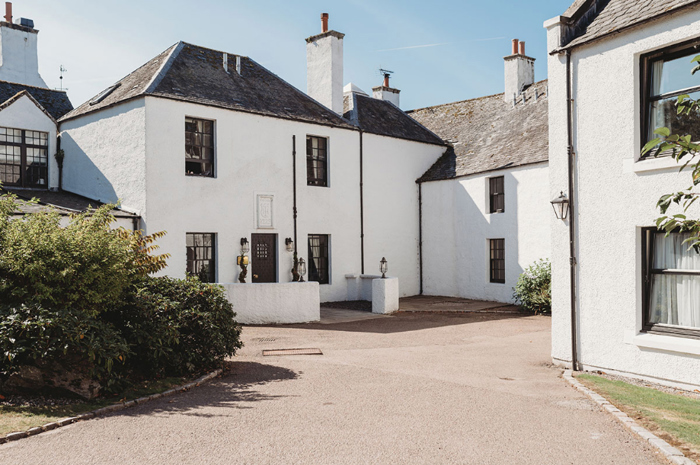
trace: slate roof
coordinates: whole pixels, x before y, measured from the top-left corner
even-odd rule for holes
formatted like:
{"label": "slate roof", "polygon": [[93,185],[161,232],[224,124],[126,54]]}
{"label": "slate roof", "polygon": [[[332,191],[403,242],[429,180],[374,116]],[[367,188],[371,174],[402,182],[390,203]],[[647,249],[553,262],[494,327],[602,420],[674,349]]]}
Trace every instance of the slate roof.
{"label": "slate roof", "polygon": [[224,52],[217,51],[180,41],[118,82],[113,91],[97,103],[86,102],[64,117],[62,121],[74,118],[136,98],[148,95],[270,116],[332,126],[354,128],[346,120],[311,98],[248,57],[241,57],[241,75],[236,72],[236,55],[228,54],[228,72],[223,68]]}
{"label": "slate roof", "polygon": [[678,10],[695,5],[700,5],[700,0],[604,0],[584,1],[578,0],[563,14],[575,20],[572,31],[568,35],[568,43],[563,44],[562,49],[568,49],[600,38],[612,33],[621,31],[628,28]]}
{"label": "slate roof", "polygon": [[[9,192],[14,194],[20,199],[17,203],[17,211],[19,214],[30,213],[35,213],[48,210],[52,208],[56,210],[62,215],[67,215],[79,212],[84,212],[92,208],[96,208],[104,204],[101,202],[76,194],[65,191],[53,191],[34,189],[14,189],[6,187],[7,188],[0,188],[0,194],[4,194]],[[140,216],[116,208],[113,213],[115,217],[132,218],[137,218]],[[39,202],[36,204],[28,204],[24,202],[33,198],[36,198]]]}
{"label": "slate roof", "polygon": [[368,95],[356,92],[344,95],[344,117],[350,121],[359,128],[368,133],[437,145],[446,145],[442,139],[390,102],[370,97]]}
{"label": "slate roof", "polygon": [[[524,100],[520,97],[515,108],[511,102],[505,102],[503,93],[485,97],[414,110],[407,113],[452,145],[418,181],[420,182],[442,180],[548,161],[549,140],[548,135],[548,113],[547,80],[533,84],[525,91]],[[534,99],[537,91],[538,98]]]}
{"label": "slate roof", "polygon": [[73,107],[65,91],[61,91],[36,87],[4,81],[0,81],[0,103],[3,103],[11,99],[24,90],[31,95],[56,121],[67,113],[71,111]]}

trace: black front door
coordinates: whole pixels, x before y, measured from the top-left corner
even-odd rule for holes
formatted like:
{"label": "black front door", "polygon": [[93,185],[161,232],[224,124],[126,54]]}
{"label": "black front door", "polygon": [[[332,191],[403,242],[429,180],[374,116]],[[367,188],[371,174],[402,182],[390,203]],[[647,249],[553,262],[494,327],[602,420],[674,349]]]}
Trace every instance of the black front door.
{"label": "black front door", "polygon": [[252,283],[272,283],[277,282],[277,267],[276,258],[277,260],[276,234],[252,234],[252,248],[251,252],[252,258],[252,269],[253,273],[252,278]]}

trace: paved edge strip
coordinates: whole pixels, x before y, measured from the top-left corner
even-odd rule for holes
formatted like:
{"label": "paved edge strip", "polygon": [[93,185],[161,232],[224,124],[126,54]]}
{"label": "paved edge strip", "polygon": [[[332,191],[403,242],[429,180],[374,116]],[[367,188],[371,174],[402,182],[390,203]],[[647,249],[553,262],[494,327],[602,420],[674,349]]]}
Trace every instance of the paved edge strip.
{"label": "paved edge strip", "polygon": [[611,414],[616,418],[626,427],[648,442],[666,456],[672,463],[680,465],[697,465],[696,462],[686,457],[682,452],[637,423],[625,413],[617,408],[601,395],[586,387],[573,377],[573,370],[565,370],[562,377],[569,382],[576,389],[585,394],[605,410]]}
{"label": "paved edge strip", "polygon": [[80,421],[86,420],[146,403],[153,400],[173,395],[179,392],[185,392],[220,375],[223,369],[218,369],[193,381],[178,387],[167,390],[163,392],[112,405],[54,422],[48,423],[40,427],[33,427],[26,431],[10,433],[3,437],[0,437],[0,444],[25,438],[32,436]]}

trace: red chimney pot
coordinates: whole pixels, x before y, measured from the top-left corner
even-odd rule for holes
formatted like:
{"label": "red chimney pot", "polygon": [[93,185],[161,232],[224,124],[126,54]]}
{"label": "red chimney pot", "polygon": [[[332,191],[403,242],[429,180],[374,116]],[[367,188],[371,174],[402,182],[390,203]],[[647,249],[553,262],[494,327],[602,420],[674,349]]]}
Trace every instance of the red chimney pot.
{"label": "red chimney pot", "polygon": [[5,20],[10,23],[12,23],[12,4],[11,2],[7,2],[5,3],[6,9]]}
{"label": "red chimney pot", "polygon": [[512,53],[513,55],[517,55],[518,53],[518,48],[519,40],[517,39],[513,39],[512,42]]}
{"label": "red chimney pot", "polygon": [[524,41],[520,41],[519,46],[519,51],[520,55],[525,55],[525,43]]}
{"label": "red chimney pot", "polygon": [[389,75],[385,75],[383,85],[385,87],[389,87]]}
{"label": "red chimney pot", "polygon": [[322,26],[322,31],[323,33],[328,32],[328,24],[329,14],[327,13],[323,13],[321,14]]}

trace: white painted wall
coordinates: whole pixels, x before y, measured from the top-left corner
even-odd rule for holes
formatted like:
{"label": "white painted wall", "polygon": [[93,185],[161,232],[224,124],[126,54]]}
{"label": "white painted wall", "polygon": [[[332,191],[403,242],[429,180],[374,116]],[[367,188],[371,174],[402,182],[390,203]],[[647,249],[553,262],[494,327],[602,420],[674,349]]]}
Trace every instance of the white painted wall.
{"label": "white painted wall", "polygon": [[318,36],[314,36],[314,40],[307,42],[307,94],[330,109],[339,114],[343,114],[343,35],[334,31],[330,31]]}
{"label": "white painted wall", "polygon": [[33,102],[26,94],[4,109],[0,111],[0,126],[4,127],[37,131],[48,132],[48,170],[49,174],[48,185],[49,188],[58,188],[58,167],[54,156],[56,152],[56,136],[57,130],[56,123]]}
{"label": "white painted wall", "polygon": [[32,32],[27,32],[4,25],[0,27],[0,80],[23,84],[38,87],[47,88],[46,84],[39,74],[38,69],[38,54],[37,41],[38,31]]}
{"label": "white painted wall", "polygon": [[[497,171],[449,180],[423,183],[423,257],[424,293],[428,295],[452,296],[503,302],[513,302],[513,290],[519,276],[525,268],[537,260],[550,257],[550,219],[554,215],[550,202],[548,183],[548,163],[541,163],[512,169]],[[490,256],[489,239],[505,239],[506,284],[490,283],[489,262]],[[504,176],[505,200],[505,212],[489,214],[489,177]]]}
{"label": "white painted wall", "polygon": [[[346,275],[360,270],[359,173],[359,134],[355,131],[309,124],[157,98],[148,97],[146,101],[147,153],[147,187],[148,209],[143,219],[148,233],[164,230],[169,234],[159,242],[162,250],[172,253],[167,274],[177,277],[184,277],[186,264],[185,243],[187,232],[217,232],[218,282],[236,282],[240,269],[235,262],[240,250],[240,237],[251,239],[251,233],[277,233],[279,282],[291,282],[292,254],[285,251],[285,238],[294,236],[293,217],[292,137],[296,136],[297,162],[298,253],[308,262],[308,234],[330,234],[330,257],[331,283],[320,287],[321,301],[346,300]],[[186,116],[215,120],[216,158],[216,178],[185,177],[185,140],[184,121]],[[306,135],[329,137],[329,187],[306,186]],[[258,229],[256,218],[256,194],[274,195],[273,229]],[[255,262],[251,259],[248,276],[248,283],[255,272]]]}
{"label": "white painted wall", "polygon": [[[640,102],[639,55],[698,36],[700,29],[700,9],[695,8],[573,50],[572,57],[575,146],[577,157],[576,171],[578,268],[579,356],[585,367],[594,367],[652,378],[658,381],[700,385],[700,349],[697,341],[674,337],[676,344],[649,343],[649,339],[659,340],[658,336],[637,337],[642,325],[641,239],[640,227],[653,226],[658,213],[654,207],[660,195],[687,187],[691,181],[688,173],[679,174],[677,165],[668,166],[669,160],[636,161],[640,152]],[[551,220],[553,262],[553,328],[552,355],[555,361],[571,361],[568,244],[568,223]],[[566,74],[564,56],[549,56],[550,198],[567,188]],[[549,22],[548,47],[551,51],[558,46],[558,26]],[[689,214],[700,216],[700,205]]]}
{"label": "white painted wall", "polygon": [[389,274],[399,278],[401,297],[420,294],[419,265],[419,231],[418,186],[415,181],[444,153],[445,147],[374,135],[365,133],[363,137],[364,177],[365,273],[379,273],[380,260],[384,257],[388,260]]}
{"label": "white painted wall", "polygon": [[320,309],[319,286],[317,282],[306,282],[302,283],[270,284],[259,283],[255,284],[250,284],[231,283],[223,284],[227,297],[232,304],[236,313],[236,321],[243,324],[285,324],[315,322],[320,320]]}
{"label": "white painted wall", "polygon": [[146,213],[146,118],[145,99],[134,100],[94,113],[61,123],[62,147],[65,153],[63,173],[63,186],[65,190],[107,203],[121,201],[122,208],[145,217]]}

